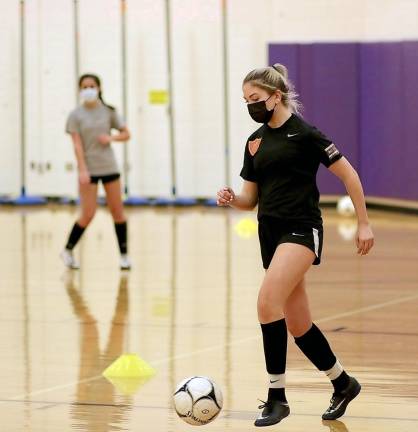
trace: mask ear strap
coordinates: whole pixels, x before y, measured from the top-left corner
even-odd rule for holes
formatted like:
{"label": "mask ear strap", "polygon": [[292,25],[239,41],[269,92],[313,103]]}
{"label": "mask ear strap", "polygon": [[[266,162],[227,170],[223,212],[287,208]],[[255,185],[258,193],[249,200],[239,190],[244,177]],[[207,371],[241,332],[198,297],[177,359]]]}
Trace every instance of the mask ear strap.
{"label": "mask ear strap", "polygon": [[[279,90],[275,90],[278,91],[279,91],[280,95],[280,101],[281,101],[283,96],[281,91]],[[276,105],[277,105],[277,104],[276,103]]]}
{"label": "mask ear strap", "polygon": [[[271,97],[275,95],[275,93],[271,94],[264,102],[266,103]],[[276,102],[275,107],[277,104]]]}

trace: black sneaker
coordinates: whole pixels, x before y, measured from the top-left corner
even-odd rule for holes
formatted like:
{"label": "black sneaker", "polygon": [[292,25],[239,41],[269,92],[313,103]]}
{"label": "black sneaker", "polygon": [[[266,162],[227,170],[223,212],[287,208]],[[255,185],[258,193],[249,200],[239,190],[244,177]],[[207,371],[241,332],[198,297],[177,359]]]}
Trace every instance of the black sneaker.
{"label": "black sneaker", "polygon": [[285,402],[274,400],[272,400],[267,402],[261,401],[264,404],[259,406],[259,409],[263,409],[262,413],[256,420],[254,424],[258,427],[269,426],[279,423],[283,419],[289,415],[290,413],[289,405]]}
{"label": "black sneaker", "polygon": [[334,393],[330,401],[330,405],[326,411],[322,416],[322,420],[334,420],[340,417],[344,414],[349,403],[351,401],[359,394],[361,390],[361,386],[355,378],[349,377],[350,381],[349,385],[342,391],[338,394]]}

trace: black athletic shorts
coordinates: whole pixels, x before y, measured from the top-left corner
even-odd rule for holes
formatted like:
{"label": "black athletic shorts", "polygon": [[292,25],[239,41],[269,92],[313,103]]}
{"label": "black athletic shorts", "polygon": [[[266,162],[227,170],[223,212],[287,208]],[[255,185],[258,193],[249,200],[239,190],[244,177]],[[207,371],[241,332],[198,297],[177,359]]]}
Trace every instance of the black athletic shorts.
{"label": "black athletic shorts", "polygon": [[266,216],[262,216],[259,221],[258,229],[261,252],[264,270],[268,268],[278,245],[285,243],[293,243],[302,245],[307,247],[314,252],[316,257],[312,265],[319,265],[321,260],[322,247],[323,243],[323,229],[321,225],[311,226],[304,223],[300,223],[292,221],[284,221],[274,217]]}
{"label": "black athletic shorts", "polygon": [[106,175],[94,176],[90,176],[90,183],[93,184],[98,184],[100,180],[104,184],[114,181],[120,178],[120,174],[118,173],[114,174]]}

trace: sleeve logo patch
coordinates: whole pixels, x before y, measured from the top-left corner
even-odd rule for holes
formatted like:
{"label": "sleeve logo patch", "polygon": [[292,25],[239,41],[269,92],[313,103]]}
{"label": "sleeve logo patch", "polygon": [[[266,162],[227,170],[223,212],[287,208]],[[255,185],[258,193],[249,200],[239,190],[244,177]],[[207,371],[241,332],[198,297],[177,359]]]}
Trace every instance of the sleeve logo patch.
{"label": "sleeve logo patch", "polygon": [[340,154],[338,150],[335,145],[336,144],[332,144],[325,148],[325,152],[326,152],[329,159],[329,160],[333,160],[332,159]]}
{"label": "sleeve logo patch", "polygon": [[261,143],[262,139],[260,138],[258,138],[252,141],[249,141],[248,146],[249,151],[252,157],[253,156],[257,153],[257,152]]}

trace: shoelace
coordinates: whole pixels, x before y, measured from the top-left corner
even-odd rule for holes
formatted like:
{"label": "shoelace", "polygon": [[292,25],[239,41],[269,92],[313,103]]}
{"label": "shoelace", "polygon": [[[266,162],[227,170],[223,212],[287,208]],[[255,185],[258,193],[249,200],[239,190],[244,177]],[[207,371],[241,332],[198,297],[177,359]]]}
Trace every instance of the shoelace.
{"label": "shoelace", "polygon": [[329,411],[333,409],[333,406],[336,400],[336,396],[338,395],[334,394],[333,394],[330,400],[330,405],[327,411]]}
{"label": "shoelace", "polygon": [[270,403],[269,401],[264,401],[260,399],[258,399],[261,403],[262,401],[262,405],[259,406],[258,409],[263,409],[271,404]]}

